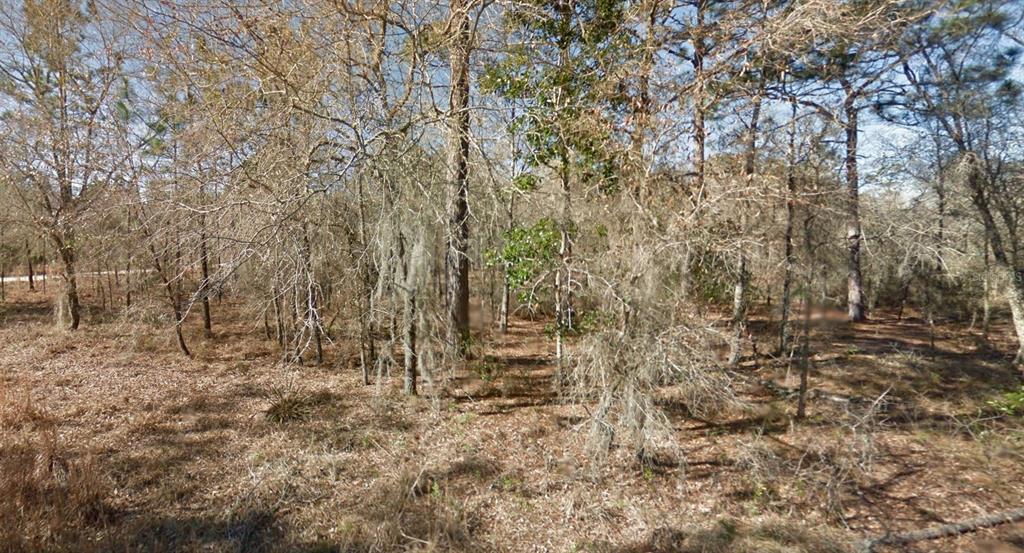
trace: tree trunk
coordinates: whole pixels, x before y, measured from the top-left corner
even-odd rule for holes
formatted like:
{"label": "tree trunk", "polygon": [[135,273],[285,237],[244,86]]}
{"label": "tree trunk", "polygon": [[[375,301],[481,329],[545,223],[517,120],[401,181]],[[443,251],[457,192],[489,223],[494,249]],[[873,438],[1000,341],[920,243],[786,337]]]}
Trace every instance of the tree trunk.
{"label": "tree trunk", "polygon": [[27,268],[28,276],[28,283],[30,292],[35,290],[34,277],[34,271],[32,259],[32,254],[30,245],[27,239],[25,243],[26,251]]}
{"label": "tree trunk", "polygon": [[564,334],[566,330],[571,330],[573,323],[571,288],[571,274],[572,246],[570,234],[571,222],[571,212],[570,208],[571,194],[569,178],[569,161],[567,152],[562,152],[560,174],[562,193],[562,211],[560,223],[560,240],[559,255],[560,265],[555,272],[555,328],[557,369],[556,374],[556,385],[560,390],[566,376],[564,369]]}
{"label": "tree trunk", "polygon": [[795,266],[795,258],[793,244],[794,206],[796,190],[796,177],[795,173],[796,155],[796,126],[797,104],[794,96],[791,100],[791,116],[789,126],[789,140],[787,154],[787,191],[784,242],[784,259],[785,263],[781,302],[781,311],[779,337],[779,355],[785,355],[789,340],[789,330],[788,326],[790,310],[792,278]]}
{"label": "tree trunk", "polygon": [[276,337],[279,346],[284,350],[286,341],[285,330],[285,324],[283,312],[283,299],[275,287],[273,300],[275,315]]}
{"label": "tree trunk", "polygon": [[370,319],[371,315],[373,290],[368,263],[365,258],[360,260],[360,272],[361,288],[358,306],[358,313],[360,329],[360,364],[362,380],[364,385],[369,385],[370,367],[376,364],[375,339]]}
{"label": "tree trunk", "polygon": [[62,276],[63,284],[62,296],[58,301],[58,323],[66,325],[69,330],[77,330],[80,323],[80,305],[77,285],[76,256],[74,249],[71,245],[74,237],[66,230],[65,233],[57,239],[58,252],[63,264]]}
{"label": "tree trunk", "polygon": [[469,128],[470,124],[469,101],[470,86],[469,73],[470,22],[468,8],[463,0],[453,0],[450,4],[451,15],[456,35],[450,47],[450,61],[449,168],[451,210],[449,223],[447,260],[449,333],[448,340],[458,358],[464,355],[470,337],[469,314],[469,269],[468,180]]}
{"label": "tree trunk", "polygon": [[113,308],[115,301],[115,285],[112,278],[110,267],[109,265],[105,263],[104,266],[107,285],[108,296],[109,296],[111,307]]}
{"label": "tree trunk", "polygon": [[[502,334],[506,333],[508,329],[508,325],[511,296],[509,269],[508,265],[504,265],[502,276],[502,292],[499,316],[499,329]],[[515,214],[515,192],[513,191],[510,196],[509,202],[507,208],[508,221],[506,229],[510,231],[514,228]]]}
{"label": "tree trunk", "polygon": [[126,309],[131,308],[132,300],[131,270],[131,259],[130,256],[126,263],[125,276],[125,305]]}
{"label": "tree trunk", "polygon": [[813,285],[813,276],[808,283],[808,293],[806,293],[802,343],[800,350],[800,377],[798,397],[798,404],[796,418],[802,421],[806,416],[806,400],[808,388],[809,373],[811,364],[809,339],[812,304],[812,295],[809,291]]}
{"label": "tree trunk", "polygon": [[[707,48],[704,42],[702,34],[694,38],[692,62],[694,73],[694,80],[696,87],[694,99],[694,128],[693,132],[694,144],[694,170],[696,178],[696,187],[698,191],[703,191],[705,176],[706,142],[707,135],[705,122],[706,114],[704,72],[704,59],[707,53]],[[704,19],[707,0],[698,0],[696,6],[696,28],[703,34]]]}
{"label": "tree trunk", "polygon": [[865,321],[867,316],[861,269],[861,245],[862,241],[859,211],[858,140],[858,114],[859,108],[855,105],[856,97],[848,90],[844,106],[846,121],[845,125],[846,143],[845,163],[847,196],[847,234],[848,256],[848,319],[853,322]]}
{"label": "tree trunk", "polygon": [[1018,350],[1013,362],[1024,370],[1024,269],[1018,269],[1011,272],[1007,295],[1012,317],[1015,332],[1018,339]]}
{"label": "tree trunk", "polygon": [[937,271],[940,275],[945,271],[942,256],[942,248],[944,243],[945,235],[946,197],[945,172],[945,166],[942,149],[942,145],[938,133],[932,136],[935,144],[936,158],[936,166],[937,176],[936,180],[937,212],[936,266]]}
{"label": "tree trunk", "polygon": [[358,225],[360,247],[364,253],[359,257],[361,288],[359,304],[360,344],[360,361],[363,385],[369,385],[370,366],[376,365],[375,337],[372,321],[372,314],[375,273],[371,269],[367,240],[366,222],[363,181],[358,179]]}
{"label": "tree trunk", "polygon": [[[742,343],[743,335],[746,329],[746,321],[749,281],[748,263],[746,249],[741,242],[737,280],[734,289],[733,318],[733,333],[728,364],[734,366],[738,364],[742,355]],[[751,194],[754,180],[757,149],[756,141],[762,100],[759,94],[752,99],[752,108],[751,119],[748,130],[744,171],[747,190],[744,191],[744,196]],[[749,225],[748,216],[748,207],[742,199],[739,203],[741,226],[740,242],[745,241]]]}
{"label": "tree trunk", "polygon": [[157,252],[154,246],[150,243],[150,250],[153,257],[154,267],[164,286],[168,299],[171,304],[174,317],[174,327],[178,348],[187,357],[191,357],[191,353],[187,345],[183,335],[182,326],[184,322],[181,307],[181,299],[180,291],[176,289],[171,280],[165,273],[164,266],[160,260],[160,256]]}
{"label": "tree trunk", "polygon": [[1007,248],[1006,243],[1010,243],[1012,249],[1014,242],[1011,234],[1008,241],[996,223],[990,204],[985,182],[986,176],[981,166],[981,160],[977,154],[966,148],[966,144],[959,144],[960,151],[968,165],[967,184],[972,193],[972,201],[984,225],[986,238],[996,265],[1000,271],[1005,271],[1008,281],[1007,300],[1011,309],[1013,322],[1018,341],[1018,351],[1014,360],[1015,364],[1024,365],[1024,269],[1020,268],[1015,250]]}
{"label": "tree trunk", "polygon": [[991,276],[989,248],[989,241],[986,233],[984,245],[984,251],[983,298],[982,339],[986,342],[988,341],[991,323]]}
{"label": "tree trunk", "polygon": [[730,345],[730,352],[728,362],[729,366],[737,366],[742,357],[742,349],[743,337],[746,327],[747,290],[749,282],[749,277],[747,267],[747,260],[745,254],[741,254],[738,270],[739,274],[734,289],[734,297],[732,319],[732,326],[733,334]]}
{"label": "tree trunk", "polygon": [[[810,355],[810,337],[813,302],[814,272],[807,269],[806,276],[804,303],[804,313],[802,337],[802,342],[800,350],[800,385],[798,398],[797,419],[803,419],[806,415],[806,400],[811,362]],[[803,218],[803,238],[808,267],[813,267],[815,262],[815,252],[812,239],[812,216],[808,211]]]}
{"label": "tree trunk", "polygon": [[[707,101],[706,96],[704,61],[708,50],[703,38],[705,18],[705,11],[709,0],[697,0],[696,7],[696,28],[700,32],[693,40],[693,54],[691,60],[693,66],[695,87],[694,100],[694,119],[693,124],[694,158],[693,162],[694,170],[696,195],[691,195],[696,206],[701,201],[700,196],[704,192],[706,167],[706,142],[707,138],[706,121]],[[681,275],[680,284],[680,292],[683,298],[689,299],[692,292],[692,251],[687,244],[682,255],[680,271]]]}
{"label": "tree trunk", "polygon": [[404,362],[404,392],[408,395],[417,395],[417,372],[416,315],[416,300],[414,294],[410,291],[406,291],[404,303],[404,327],[403,340]]}
{"label": "tree trunk", "polygon": [[[559,265],[555,272],[555,318],[556,358],[557,362],[555,386],[560,395],[566,377],[565,370],[564,332],[572,328],[572,300],[571,296],[572,276],[571,262],[572,258],[572,246],[570,231],[572,225],[571,210],[570,159],[569,146],[559,137],[558,145],[559,176],[561,188],[561,215],[559,219],[560,242],[559,251]],[[572,16],[572,5],[567,2],[558,2],[559,24],[569,27]],[[559,67],[568,68],[572,57],[566,42],[560,45],[559,58]]]}
{"label": "tree trunk", "polygon": [[416,326],[417,309],[415,293],[406,256],[403,233],[399,231],[397,237],[396,253],[400,271],[401,289],[403,300],[403,326],[402,337],[404,369],[404,392],[408,395],[417,395],[417,343]]}
{"label": "tree trunk", "polygon": [[201,219],[200,244],[200,263],[202,282],[200,286],[203,320],[204,336],[208,338],[212,336],[212,323],[209,296],[210,281],[209,272],[209,260],[207,246],[207,237],[205,227],[205,214]]}
{"label": "tree trunk", "polygon": [[503,334],[507,333],[509,317],[510,297],[510,285],[508,272],[508,268],[506,266],[503,270],[502,292],[501,296],[499,312],[499,331]]}

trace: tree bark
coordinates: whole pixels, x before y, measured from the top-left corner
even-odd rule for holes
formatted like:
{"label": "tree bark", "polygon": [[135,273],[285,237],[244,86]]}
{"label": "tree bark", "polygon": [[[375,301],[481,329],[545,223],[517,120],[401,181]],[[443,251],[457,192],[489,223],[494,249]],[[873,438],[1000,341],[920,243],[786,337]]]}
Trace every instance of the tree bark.
{"label": "tree bark", "polygon": [[[499,331],[503,334],[507,332],[508,326],[511,296],[511,289],[509,271],[509,267],[506,263],[503,267],[502,293],[499,314]],[[506,230],[510,231],[514,228],[515,216],[515,192],[513,191],[510,195],[507,211],[508,216]]]}
{"label": "tree bark", "polygon": [[[815,276],[814,270],[806,270],[806,276],[804,302],[804,313],[802,335],[802,342],[800,350],[800,385],[798,398],[797,419],[803,419],[806,415],[806,398],[809,385],[809,374],[811,366],[810,346],[811,319],[813,307],[813,291]],[[812,216],[810,212],[806,212],[803,219],[803,239],[808,267],[813,267],[816,263],[814,246],[812,238]]]}
{"label": "tree bark", "polygon": [[746,328],[747,292],[749,277],[747,266],[747,261],[745,253],[741,253],[738,269],[738,276],[734,288],[732,320],[732,329],[733,333],[730,345],[730,352],[728,362],[730,366],[737,366],[742,357],[742,351],[743,335]]}
{"label": "tree bark", "polygon": [[859,109],[856,105],[856,98],[847,86],[848,92],[844,103],[846,144],[845,162],[847,197],[847,229],[848,261],[848,319],[853,322],[866,321],[867,315],[861,268],[861,256],[862,236],[859,212],[858,138],[859,129],[858,124]]}
{"label": "tree bark", "polygon": [[[708,48],[703,38],[705,19],[705,11],[709,0],[697,0],[696,7],[696,28],[699,32],[693,39],[693,53],[691,61],[693,66],[695,87],[694,100],[694,127],[693,131],[694,151],[694,170],[696,194],[690,193],[695,205],[699,204],[705,187],[706,165],[706,142],[707,138],[706,121],[707,102],[706,98],[705,75],[704,63]],[[680,292],[683,298],[689,299],[692,292],[692,252],[688,244],[682,255],[680,274]]]}
{"label": "tree bark", "polygon": [[1019,261],[1013,249],[1007,249],[1007,241],[1013,246],[1013,234],[1006,239],[998,226],[990,205],[990,201],[986,185],[986,176],[982,168],[979,156],[967,148],[965,144],[959,144],[960,151],[968,165],[967,185],[972,194],[972,201],[983,223],[988,244],[997,268],[1005,272],[1008,280],[1007,301],[1010,307],[1015,331],[1018,341],[1018,350],[1013,363],[1024,366],[1024,269],[1018,266]]}
{"label": "tree bark", "polygon": [[131,270],[131,259],[130,256],[126,263],[125,276],[125,305],[126,309],[131,308],[132,300]]}
{"label": "tree bark", "polygon": [[35,291],[34,276],[34,271],[32,259],[32,254],[30,245],[28,240],[25,241],[26,254],[29,291]]}
{"label": "tree bark", "polygon": [[367,243],[365,200],[362,179],[358,179],[358,221],[359,241],[362,252],[359,261],[361,288],[359,304],[360,344],[360,360],[362,381],[364,385],[369,385],[370,366],[376,365],[376,354],[374,330],[372,322],[373,297],[375,274],[372,270]]}
{"label": "tree bark", "polygon": [[54,236],[63,265],[61,274],[63,282],[62,298],[59,302],[58,313],[59,322],[66,325],[69,330],[77,330],[80,323],[80,305],[77,284],[76,261],[76,253],[72,245],[75,236],[67,229],[60,235]]}
{"label": "tree bark", "polygon": [[[733,317],[733,333],[728,364],[734,366],[738,364],[742,355],[742,341],[746,326],[749,280],[748,262],[746,249],[741,242],[740,249],[737,279],[734,290]],[[743,194],[750,194],[752,190],[756,164],[757,146],[756,142],[762,101],[759,93],[753,99],[751,119],[748,131],[744,169],[747,190]],[[739,203],[741,225],[741,241],[746,239],[745,235],[748,230],[748,208],[742,200]]]}
{"label": "tree bark", "polygon": [[184,320],[181,307],[181,296],[174,286],[171,280],[165,273],[164,266],[160,260],[160,256],[153,245],[150,243],[150,251],[153,257],[154,267],[163,284],[169,301],[170,301],[174,318],[174,327],[178,349],[187,357],[191,357],[191,353],[187,345],[183,334],[182,327]]}
{"label": "tree bark", "polygon": [[405,253],[404,234],[398,231],[396,249],[400,271],[401,285],[401,292],[403,300],[403,328],[402,337],[404,369],[404,392],[408,395],[417,395],[417,337],[416,326],[417,309],[415,293]]}
{"label": "tree bark", "polygon": [[796,261],[793,246],[793,233],[796,186],[795,166],[796,162],[796,124],[797,104],[794,96],[791,100],[791,116],[789,124],[789,140],[787,154],[787,187],[786,210],[784,238],[784,259],[785,263],[781,302],[781,311],[779,337],[779,355],[785,355],[789,340],[789,321],[792,279]]}
{"label": "tree bark", "polygon": [[452,20],[456,35],[450,47],[450,61],[449,168],[451,210],[449,223],[447,260],[449,333],[448,340],[456,356],[463,357],[470,337],[469,314],[469,260],[468,253],[469,235],[468,212],[468,170],[470,117],[469,108],[469,94],[470,90],[469,71],[470,25],[468,6],[464,0],[453,0],[450,5]]}
{"label": "tree bark", "polygon": [[[693,53],[691,62],[694,70],[694,79],[696,87],[694,104],[694,169],[698,191],[703,190],[705,178],[706,140],[707,136],[705,121],[706,117],[704,71],[704,59],[707,53],[707,48],[704,42],[702,34],[698,34],[693,41]],[[698,0],[696,8],[696,25],[698,33],[703,33],[707,0]]]}
{"label": "tree bark", "polygon": [[560,390],[566,376],[564,369],[564,333],[573,328],[573,320],[571,286],[572,278],[571,266],[572,256],[572,245],[570,231],[572,225],[571,216],[571,192],[569,176],[569,161],[568,154],[563,148],[560,172],[562,199],[562,211],[560,223],[560,239],[559,254],[560,266],[555,272],[555,328],[557,369],[556,376],[556,385]]}
{"label": "tree bark", "polygon": [[1008,293],[1008,301],[1011,311],[1013,323],[1018,340],[1018,350],[1013,362],[1024,370],[1024,269],[1018,269],[1011,272]]}
{"label": "tree bark", "polygon": [[936,172],[937,170],[935,190],[937,198],[937,223],[936,256],[936,267],[940,275],[945,271],[942,256],[942,249],[945,238],[946,195],[945,172],[945,166],[941,141],[937,133],[933,135],[936,154]]}
{"label": "tree bark", "polygon": [[207,246],[207,237],[206,230],[205,215],[201,215],[200,245],[200,263],[202,282],[200,286],[200,291],[202,306],[204,336],[208,338],[212,336],[212,322],[209,297],[210,280],[209,275],[209,260]]}
{"label": "tree bark", "polygon": [[283,311],[283,298],[275,286],[273,293],[273,300],[275,315],[276,339],[283,352],[286,342],[285,332],[286,333],[284,316]]}

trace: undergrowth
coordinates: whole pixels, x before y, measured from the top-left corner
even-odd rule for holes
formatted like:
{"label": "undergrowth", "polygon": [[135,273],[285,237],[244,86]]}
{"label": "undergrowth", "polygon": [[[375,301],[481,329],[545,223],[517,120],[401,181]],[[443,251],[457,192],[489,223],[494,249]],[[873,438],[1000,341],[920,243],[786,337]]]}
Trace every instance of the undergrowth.
{"label": "undergrowth", "polygon": [[92,457],[79,454],[63,444],[56,431],[56,421],[32,402],[28,392],[19,398],[0,391],[0,551],[12,552],[63,551],[99,550],[98,544],[114,515],[106,503],[110,491]]}

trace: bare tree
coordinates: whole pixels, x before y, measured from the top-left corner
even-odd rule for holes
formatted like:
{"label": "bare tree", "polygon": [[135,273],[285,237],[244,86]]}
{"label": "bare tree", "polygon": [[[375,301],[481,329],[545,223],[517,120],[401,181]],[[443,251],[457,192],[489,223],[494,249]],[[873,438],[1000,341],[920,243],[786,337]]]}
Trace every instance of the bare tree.
{"label": "bare tree", "polygon": [[92,3],[88,7],[65,0],[42,0],[20,3],[5,3],[0,10],[0,63],[5,83],[2,93],[8,114],[3,123],[7,138],[2,160],[25,208],[36,214],[35,221],[52,242],[61,263],[63,290],[58,299],[56,312],[58,321],[69,329],[78,329],[81,317],[78,283],[78,257],[83,239],[78,230],[92,203],[117,172],[121,162],[111,150],[118,134],[117,99],[124,82],[122,63],[126,59],[125,44],[116,37],[105,11]]}

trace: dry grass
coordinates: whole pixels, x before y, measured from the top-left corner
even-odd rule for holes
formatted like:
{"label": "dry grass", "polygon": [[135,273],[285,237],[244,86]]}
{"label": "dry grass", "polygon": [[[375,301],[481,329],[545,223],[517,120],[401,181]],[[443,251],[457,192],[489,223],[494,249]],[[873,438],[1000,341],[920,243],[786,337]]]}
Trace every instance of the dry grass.
{"label": "dry grass", "polygon": [[63,446],[57,433],[58,421],[35,405],[29,394],[15,395],[8,390],[0,390],[0,549],[7,551],[73,551],[93,548],[113,519],[113,513],[106,502],[111,491],[98,470],[93,458],[79,454]]}
{"label": "dry grass", "polygon": [[660,528],[655,530],[643,541],[623,547],[618,547],[606,544],[591,544],[590,549],[596,553],[852,553],[854,549],[844,536],[839,532],[775,517],[768,517],[748,522],[744,522],[729,518],[723,518],[707,526],[698,526],[685,529]]}
{"label": "dry grass", "polygon": [[[402,397],[399,374],[366,388],[333,347],[323,367],[282,365],[277,350],[227,304],[215,304],[215,337],[205,342],[191,323],[186,332],[201,354],[188,361],[175,352],[167,330],[138,323],[126,334],[124,323],[111,316],[72,335],[50,327],[44,303],[19,300],[7,307],[0,326],[0,551],[610,551],[842,551],[842,544],[868,534],[919,527],[1019,505],[1024,495],[1024,423],[985,412],[985,402],[1013,386],[1013,375],[993,354],[964,348],[952,327],[930,352],[914,324],[875,322],[845,336],[843,327],[817,338],[808,421],[792,422],[794,400],[754,386],[736,387],[741,401],[759,407],[702,421],[687,409],[685,396],[656,398],[687,462],[637,464],[626,436],[613,439],[605,464],[593,465],[585,452],[589,415],[583,407],[559,402],[552,392],[550,347],[541,324],[516,320],[509,334],[480,341],[487,371],[459,370],[441,393],[412,401]],[[926,544],[920,551],[980,551],[983,543],[1012,541],[998,530]],[[791,387],[784,362],[740,367],[749,377]],[[891,386],[886,404],[866,423],[858,423],[871,401]],[[855,398],[845,404],[829,397]]]}

